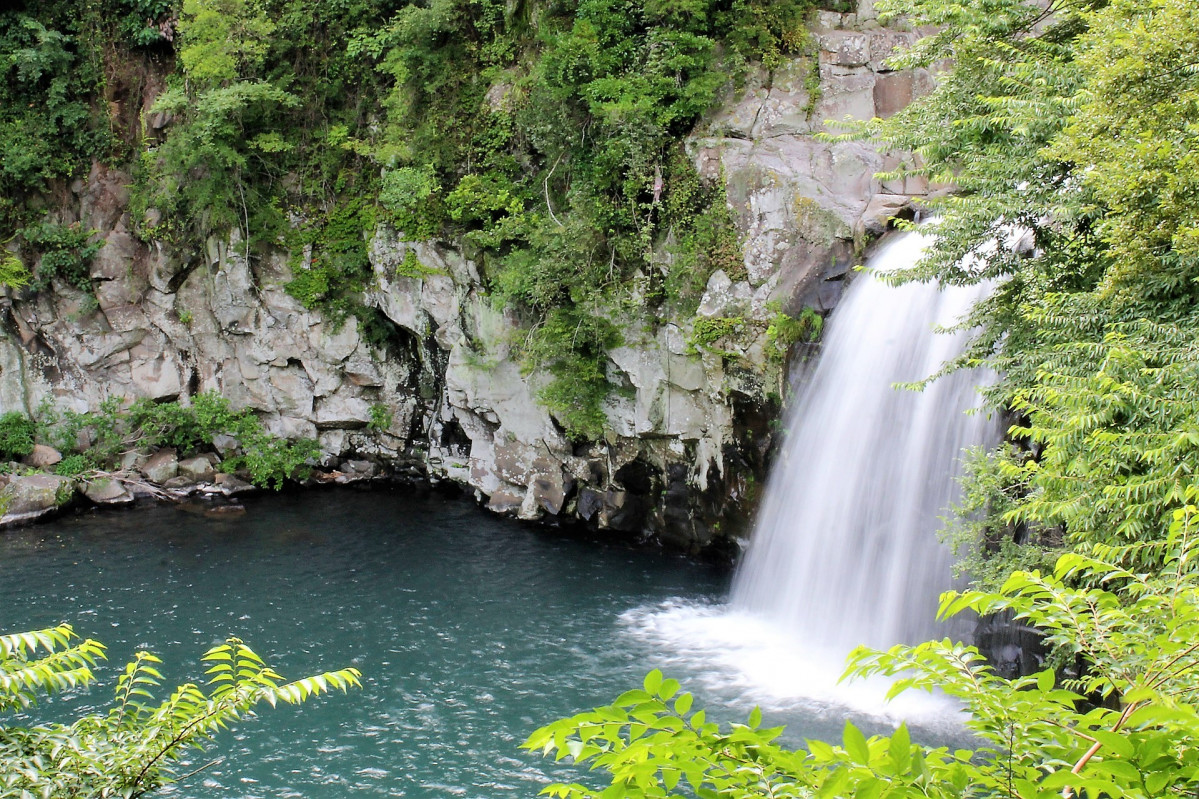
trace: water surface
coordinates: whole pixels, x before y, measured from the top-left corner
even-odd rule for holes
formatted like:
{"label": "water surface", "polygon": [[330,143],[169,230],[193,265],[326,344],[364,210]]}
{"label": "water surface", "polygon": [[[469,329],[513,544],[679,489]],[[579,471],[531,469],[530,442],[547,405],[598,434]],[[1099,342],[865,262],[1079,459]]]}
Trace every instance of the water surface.
{"label": "water surface", "polygon": [[[101,684],[73,703],[80,708],[105,701],[124,661],[140,646],[164,656],[171,680],[196,679],[201,652],[231,634],[244,638],[287,678],[353,664],[365,674],[364,690],[317,700],[299,708],[270,710],[219,742],[226,759],[185,783],[175,794],[202,799],[209,797],[534,796],[551,775],[576,780],[580,774],[519,751],[518,744],[539,724],[613,699],[658,664],[687,681],[689,671],[651,640],[632,633],[623,613],[674,600],[702,604],[719,600],[728,588],[726,570],[666,554],[583,540],[493,517],[466,500],[398,488],[378,491],[329,490],[250,497],[242,517],[213,519],[168,506],[88,513],[0,534],[0,629],[8,631],[66,623],[109,645],[110,660],[99,671]],[[744,717],[752,701],[708,695],[729,716]],[[54,699],[41,712],[64,713],[63,700]]]}

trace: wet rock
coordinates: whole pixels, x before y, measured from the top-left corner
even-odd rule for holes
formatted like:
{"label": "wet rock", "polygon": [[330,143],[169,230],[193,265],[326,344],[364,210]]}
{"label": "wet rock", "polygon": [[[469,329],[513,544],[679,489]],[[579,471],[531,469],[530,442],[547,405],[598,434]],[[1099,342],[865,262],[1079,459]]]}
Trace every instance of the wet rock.
{"label": "wet rock", "polygon": [[213,478],[214,485],[227,495],[235,495],[258,490],[254,485],[235,476],[223,473],[219,473]]}
{"label": "wet rock", "polygon": [[69,500],[74,494],[74,479],[52,474],[35,474],[31,475],[13,477],[3,491],[8,498],[8,506],[1,522],[5,524],[32,520],[51,512]]}
{"label": "wet rock", "polygon": [[595,522],[599,528],[627,532],[639,532],[642,528],[645,520],[646,506],[643,500],[629,492],[616,490],[600,491],[588,488],[580,491],[578,509],[580,516],[586,520]]}
{"label": "wet rock", "polygon": [[117,480],[110,478],[98,478],[85,483],[82,490],[84,495],[94,503],[102,505],[120,505],[134,502],[134,496]]}
{"label": "wet rock", "polygon": [[487,504],[487,509],[500,514],[514,514],[519,512],[523,504],[524,496],[523,492],[519,493],[510,489],[499,489],[491,495]]}
{"label": "wet rock", "polygon": [[246,510],[245,506],[239,503],[231,503],[227,504],[219,504],[206,508],[204,512],[205,516],[211,518],[227,518],[240,516],[245,514]]}
{"label": "wet rock", "polygon": [[23,458],[23,464],[36,468],[44,469],[59,463],[62,459],[62,454],[54,448],[40,444],[36,444],[31,452]]}
{"label": "wet rock", "polygon": [[150,482],[164,485],[179,474],[179,463],[176,451],[172,448],[163,448],[149,457],[139,470],[142,475]]}

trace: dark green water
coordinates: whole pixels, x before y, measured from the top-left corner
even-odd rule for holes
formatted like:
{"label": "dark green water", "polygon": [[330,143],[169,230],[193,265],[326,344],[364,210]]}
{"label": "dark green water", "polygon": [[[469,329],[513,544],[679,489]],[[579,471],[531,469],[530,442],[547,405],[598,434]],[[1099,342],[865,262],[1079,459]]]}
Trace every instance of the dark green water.
{"label": "dark green water", "polygon": [[[673,598],[701,602],[724,595],[729,575],[719,569],[672,556],[577,540],[495,518],[467,501],[395,490],[367,492],[338,490],[250,498],[243,517],[215,520],[167,506],[67,517],[43,525],[0,533],[0,630],[19,630],[66,622],[109,645],[110,662],[100,670],[101,685],[73,703],[79,708],[105,701],[120,667],[137,647],[146,647],[167,659],[171,680],[197,679],[199,654],[228,635],[240,635],[287,678],[353,664],[365,674],[364,690],[270,711],[219,741],[226,759],[175,790],[190,797],[535,796],[554,766],[517,747],[538,724],[607,701],[637,683],[658,655],[625,633],[620,613]],[[555,773],[573,780],[580,776],[568,769]]]}

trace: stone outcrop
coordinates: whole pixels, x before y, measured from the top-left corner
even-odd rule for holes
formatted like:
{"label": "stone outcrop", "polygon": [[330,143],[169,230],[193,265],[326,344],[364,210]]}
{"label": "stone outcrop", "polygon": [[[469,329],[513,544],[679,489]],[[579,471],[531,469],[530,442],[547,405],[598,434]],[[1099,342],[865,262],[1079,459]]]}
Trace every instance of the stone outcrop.
{"label": "stone outcrop", "polygon": [[[546,376],[523,374],[512,345],[522,334],[518,320],[488,297],[476,264],[440,242],[407,242],[380,228],[369,245],[376,283],[363,297],[396,327],[387,350],[371,346],[352,317],[339,325],[305,308],[284,290],[292,276],[286,252],[248,252],[239,237],[211,238],[200,251],[181,255],[162,243],[137,239],[128,212],[128,174],[97,163],[86,180],[77,181],[58,221],[95,229],[105,242],[92,263],[96,307],[80,290],[57,282],[51,292],[13,294],[0,305],[0,409],[33,412],[47,400],[61,410],[92,411],[108,396],[173,400],[211,389],[258,414],[272,434],[318,439],[326,480],[368,479],[381,472],[460,482],[493,510],[526,519],[575,518],[604,529],[657,536],[680,547],[702,547],[749,515],[763,471],[782,388],[777,360],[770,359],[765,328],[776,308],[833,307],[848,269],[869,237],[884,229],[887,219],[929,189],[915,180],[892,186],[873,177],[896,162],[865,144],[819,140],[827,121],[891,114],[932,85],[928,74],[891,71],[885,58],[914,35],[878,27],[865,0],[857,14],[822,13],[813,34],[820,53],[754,76],[697,130],[689,145],[700,173],[727,181],[727,195],[744,244],[744,271],[712,274],[698,310],[699,319],[739,320],[738,332],[705,347],[694,346],[692,318],[658,326],[642,319],[621,320],[626,341],[609,353],[608,378],[615,388],[605,406],[607,429],[601,441],[575,445],[536,398]],[[156,483],[211,479],[212,461],[183,460],[167,450],[124,465]],[[412,253],[425,268],[423,277],[406,277],[398,267]],[[213,444],[222,457],[237,453],[238,441],[224,436]]]}

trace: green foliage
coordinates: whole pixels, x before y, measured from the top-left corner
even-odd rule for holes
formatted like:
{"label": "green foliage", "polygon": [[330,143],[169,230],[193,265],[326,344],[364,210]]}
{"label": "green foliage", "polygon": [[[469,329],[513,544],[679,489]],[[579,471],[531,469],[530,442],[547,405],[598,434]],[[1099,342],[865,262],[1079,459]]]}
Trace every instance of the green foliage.
{"label": "green foliage", "polygon": [[610,393],[606,375],[607,351],[620,344],[621,338],[616,327],[606,318],[580,313],[576,308],[552,309],[543,323],[531,332],[525,343],[529,364],[547,364],[551,380],[536,394],[562,426],[569,437],[576,440],[596,439],[602,436],[606,424],[603,403]]}
{"label": "green foliage", "polygon": [[760,711],[725,731],[692,708],[692,696],[654,670],[639,690],[628,691],[610,705],[547,725],[532,734],[524,746],[605,771],[611,783],[603,790],[579,784],[551,784],[542,793],[562,797],[798,797],[821,796],[954,797],[1012,796],[1024,799],[1084,796],[1157,797],[1191,792],[1199,755],[1199,578],[1195,571],[1197,509],[1191,504],[1177,510],[1152,559],[1165,567],[1152,575],[1126,565],[1133,549],[1097,546],[1093,555],[1064,554],[1051,574],[1018,571],[997,592],[948,593],[942,599],[941,614],[1006,611],[1044,631],[1048,640],[1086,665],[1080,676],[1060,685],[1052,669],[1010,680],[996,675],[975,649],[945,640],[892,648],[887,653],[861,649],[851,655],[849,676],[894,676],[892,696],[911,689],[940,691],[964,703],[977,748],[957,751],[914,744],[905,725],[889,736],[867,737],[847,722],[841,742],[807,741],[806,750],[790,750],[777,744],[780,728],[762,728]]}
{"label": "green foliage", "polygon": [[0,459],[8,461],[19,459],[31,453],[35,444],[34,437],[37,428],[35,422],[24,414],[18,411],[9,411],[0,416]]}
{"label": "green foliage", "polygon": [[21,229],[18,234],[38,256],[32,284],[38,291],[48,289],[55,278],[91,295],[93,286],[90,271],[91,260],[102,246],[104,242],[95,238],[96,231],[83,228],[80,224],[63,225],[51,222],[43,222],[37,225]]}
{"label": "green foliage", "polygon": [[777,309],[769,322],[766,331],[767,342],[783,357],[793,344],[800,342],[813,342],[819,339],[823,329],[824,319],[816,309],[806,305],[800,312],[799,317],[793,317]]}
{"label": "green foliage", "polygon": [[367,426],[369,430],[376,432],[386,431],[390,426],[393,420],[394,414],[393,410],[387,405],[382,403],[378,403],[370,405],[370,420]]}
{"label": "green foliage", "polygon": [[414,250],[409,250],[396,268],[396,276],[418,279],[422,279],[431,275],[445,274],[442,270],[427,266],[418,259]]}
{"label": "green foliage", "polygon": [[290,262],[295,277],[285,285],[285,290],[309,309],[319,309],[336,324],[340,324],[360,307],[359,294],[372,284],[374,278],[368,252],[368,237],[374,232],[377,211],[369,198],[359,197],[335,205],[327,214],[320,215],[292,233],[292,257]]}
{"label": "green foliage", "polygon": [[747,278],[742,250],[734,218],[728,203],[723,173],[717,181],[706,181],[699,175],[686,152],[679,147],[672,156],[670,174],[675,178],[665,189],[662,208],[664,224],[667,230],[666,262],[660,266],[665,269],[665,291],[669,309],[681,316],[694,315],[711,275],[721,269],[734,281]]}
{"label": "green foliage", "polygon": [[79,476],[93,470],[94,467],[90,459],[85,454],[76,453],[65,456],[54,468],[54,473],[59,476],[74,477]]}
{"label": "green foliage", "polygon": [[270,434],[250,409],[233,410],[228,400],[214,391],[195,394],[186,406],[176,402],[157,403],[147,399],[136,400],[126,407],[122,397],[110,397],[93,413],[66,412],[60,415],[50,405],[39,409],[39,419],[43,436],[65,453],[76,449],[80,434],[86,431],[92,443],[86,452],[64,458],[62,463],[83,464],[74,458],[85,458],[88,468],[115,468],[124,453],[137,448],[174,447],[183,453],[194,452],[210,446],[217,434],[230,435],[241,444],[241,454],[223,461],[221,468],[229,472],[245,467],[255,485],[280,489],[287,479],[305,479],[311,472],[311,463],[320,453],[316,440],[308,439],[289,441]]}
{"label": "green foliage", "polygon": [[98,60],[82,40],[84,15],[38,12],[18,7],[0,11],[0,151],[6,155],[0,161],[0,239],[6,239],[18,228],[27,223],[33,214],[25,201],[46,188],[50,180],[71,176],[93,158],[103,156],[112,145],[108,128],[93,117],[90,100],[103,82]]}
{"label": "green foliage", "polygon": [[432,239],[439,231],[444,216],[438,199],[439,185],[432,167],[427,166],[423,168],[403,167],[384,171],[378,200],[391,214],[390,221],[400,233],[413,240]]}
{"label": "green foliage", "polygon": [[29,271],[24,265],[19,258],[6,250],[0,250],[0,286],[18,289],[28,285],[32,277]]}
{"label": "green foliage", "polygon": [[270,487],[280,491],[286,479],[304,480],[310,475],[313,461],[320,456],[320,447],[315,439],[301,439],[291,442],[272,435],[259,426],[246,429],[242,434],[243,454],[222,464],[223,468],[232,469],[243,467],[249,472],[251,482],[261,487]]}
{"label": "green foliage", "polygon": [[701,317],[695,321],[688,344],[688,353],[695,354],[702,350],[712,350],[714,345],[721,340],[734,335],[744,328],[746,323],[742,317]]}
{"label": "green foliage", "polygon": [[439,0],[402,8],[382,31],[359,39],[352,50],[380,57],[380,69],[394,79],[386,126],[374,143],[374,157],[386,167],[382,202],[406,236],[429,237],[434,230],[465,242],[501,299],[519,309],[530,325],[525,367],[553,376],[541,397],[573,436],[600,429],[607,363],[599,341],[610,337],[604,330],[639,280],[655,306],[669,300],[670,312],[691,312],[709,275],[718,268],[737,278],[744,269],[731,215],[720,184],[701,180],[679,143],[750,59],[770,65],[806,46],[806,0],[712,2],[708,0],[593,0],[564,6]]}
{"label": "green foliage", "polygon": [[[287,683],[241,640],[232,637],[202,656],[207,682],[205,689],[192,682],[178,686],[162,703],[154,704],[153,692],[161,685],[160,659],[147,651],[138,651],[117,681],[113,705],[107,713],[91,712],[70,724],[46,723],[31,727],[0,722],[0,797],[143,796],[177,780],[176,764],[187,749],[206,749],[220,731],[250,715],[259,704],[298,704],[313,696],[360,686],[361,673],[352,668],[322,673]],[[65,691],[91,684],[96,678],[93,669],[105,655],[105,646],[91,639],[79,640],[70,626],[65,624],[49,629],[0,636],[0,713],[29,710],[40,694]]]}

